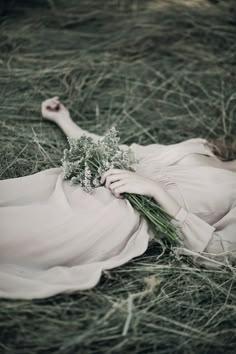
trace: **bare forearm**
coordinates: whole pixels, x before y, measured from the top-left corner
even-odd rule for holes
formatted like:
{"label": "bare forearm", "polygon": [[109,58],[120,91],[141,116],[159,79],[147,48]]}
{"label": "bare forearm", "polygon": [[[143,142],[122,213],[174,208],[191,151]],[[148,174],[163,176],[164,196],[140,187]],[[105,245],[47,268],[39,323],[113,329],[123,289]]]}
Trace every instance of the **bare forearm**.
{"label": "bare forearm", "polygon": [[68,119],[62,119],[57,123],[66,136],[73,138],[78,138],[83,134],[87,134],[85,135],[89,136],[95,140],[99,140],[102,136],[96,134],[90,133],[87,131],[80,128],[71,118],[66,118]]}
{"label": "bare forearm", "polygon": [[[97,141],[101,139],[102,137],[100,135],[88,132],[88,131],[81,128],[73,121],[71,117],[67,117],[66,119],[62,119],[57,122],[57,124],[64,133],[67,136],[73,138],[78,138],[83,134],[84,134],[90,137],[94,140]],[[125,144],[119,144],[120,148],[121,148],[125,150],[129,148],[129,146]]]}
{"label": "bare forearm", "polygon": [[[53,122],[58,125],[58,126],[64,133],[67,137],[76,138],[80,138],[82,134],[84,134],[90,137],[95,141],[99,140],[103,137],[97,134],[91,133],[86,130],[81,129],[72,119],[68,110],[59,100],[58,96],[53,97],[42,102],[41,107],[42,116],[43,118]],[[126,149],[129,147],[126,145],[118,145],[123,148]]]}
{"label": "bare forearm", "polygon": [[175,199],[159,184],[157,184],[154,189],[152,195],[152,196],[159,205],[168,212],[168,213],[174,217],[176,216],[181,207]]}

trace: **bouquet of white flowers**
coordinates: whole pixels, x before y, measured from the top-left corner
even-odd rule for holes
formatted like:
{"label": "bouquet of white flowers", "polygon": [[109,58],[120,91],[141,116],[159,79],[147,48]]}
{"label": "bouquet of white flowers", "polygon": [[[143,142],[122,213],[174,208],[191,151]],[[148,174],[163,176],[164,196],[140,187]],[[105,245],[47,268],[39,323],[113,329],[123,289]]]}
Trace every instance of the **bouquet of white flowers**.
{"label": "bouquet of white flowers", "polygon": [[[135,158],[134,153],[131,148],[123,151],[119,146],[119,140],[118,133],[113,126],[97,143],[90,137],[84,134],[79,138],[68,138],[70,148],[64,150],[64,154],[62,159],[63,177],[70,180],[72,184],[79,184],[87,193],[92,193],[96,187],[101,186],[100,179],[104,172],[112,168],[121,169],[136,172],[132,165],[139,162]],[[177,229],[170,221],[173,217],[160,207],[153,198],[141,195],[128,193],[123,193],[124,197],[130,202],[132,206],[140,212],[146,218],[153,230],[156,237],[160,242],[160,231],[165,236],[162,242],[171,246],[176,246],[181,242],[181,238]]]}

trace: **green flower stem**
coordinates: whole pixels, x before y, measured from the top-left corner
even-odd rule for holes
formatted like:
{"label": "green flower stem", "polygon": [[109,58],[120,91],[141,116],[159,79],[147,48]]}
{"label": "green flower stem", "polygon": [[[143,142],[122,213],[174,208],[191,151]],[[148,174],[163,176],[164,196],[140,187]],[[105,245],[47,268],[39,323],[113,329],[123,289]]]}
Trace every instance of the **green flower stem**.
{"label": "green flower stem", "polygon": [[160,213],[164,215],[169,217],[171,219],[174,217],[172,216],[165,210],[156,203],[157,202],[152,201],[152,199],[148,197],[144,196],[145,197],[141,196],[137,196],[140,197],[139,200],[140,198],[145,200],[147,205],[150,207],[150,206],[155,209],[159,210]]}
{"label": "green flower stem", "polygon": [[[134,198],[138,201],[145,201],[147,205],[146,208],[147,208],[153,213],[163,220],[165,220],[164,221],[166,225],[166,216],[172,219],[173,217],[163,209],[155,203],[155,204],[150,201],[151,200],[144,196],[137,196],[137,198]],[[171,225],[172,228],[174,228],[174,225],[170,223],[168,224]],[[145,208],[145,205],[144,206]]]}
{"label": "green flower stem", "polygon": [[99,165],[100,164],[95,164],[94,161],[88,160],[89,163],[95,167],[95,171],[98,169]]}
{"label": "green flower stem", "polygon": [[[180,242],[179,237],[180,237],[178,231],[177,231],[175,226],[167,219],[165,215],[161,215],[161,213],[157,213],[156,206],[157,205],[152,206],[151,207],[149,202],[150,202],[148,198],[144,196],[137,196],[133,194],[125,193],[125,196],[131,203],[134,206],[140,211],[141,211],[144,216],[157,228],[157,231],[160,231],[166,234],[167,239],[168,239],[173,242],[179,243]],[[163,210],[160,206],[158,209],[162,212]],[[146,202],[147,206],[144,206]],[[168,216],[170,215],[167,212]]]}
{"label": "green flower stem", "polygon": [[[130,195],[132,201],[136,202],[135,203],[141,210],[149,215],[151,215],[150,212],[154,212],[154,220],[156,215],[157,215],[156,210],[154,210],[151,208],[146,207],[140,203],[141,201],[133,195]],[[159,215],[159,219],[160,220],[156,219],[159,224],[162,224],[160,223],[161,219],[164,221],[164,225],[163,226],[165,225],[165,217],[164,219],[160,213]]]}

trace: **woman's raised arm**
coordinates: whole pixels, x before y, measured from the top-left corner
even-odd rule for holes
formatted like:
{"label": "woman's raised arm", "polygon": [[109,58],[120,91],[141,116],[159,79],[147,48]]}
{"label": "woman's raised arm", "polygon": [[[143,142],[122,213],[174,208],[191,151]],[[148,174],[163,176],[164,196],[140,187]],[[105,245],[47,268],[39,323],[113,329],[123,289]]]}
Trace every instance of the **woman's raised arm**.
{"label": "woman's raised arm", "polygon": [[[46,100],[42,102],[41,109],[42,116],[43,118],[53,122],[58,125],[58,126],[64,133],[68,137],[75,138],[79,138],[83,134],[87,135],[96,141],[102,138],[102,136],[92,133],[82,129],[73,121],[67,108],[59,101],[59,96],[54,97]],[[129,146],[125,144],[120,144],[119,147],[125,150],[129,148]]]}
{"label": "woman's raised arm", "polygon": [[90,133],[82,129],[73,121],[67,108],[59,101],[59,96],[54,97],[46,100],[42,102],[41,109],[42,117],[57,124],[59,128],[63,131],[66,136],[73,138],[79,138],[82,134],[86,134],[86,135],[91,137],[96,141],[102,138],[102,136],[96,134]]}

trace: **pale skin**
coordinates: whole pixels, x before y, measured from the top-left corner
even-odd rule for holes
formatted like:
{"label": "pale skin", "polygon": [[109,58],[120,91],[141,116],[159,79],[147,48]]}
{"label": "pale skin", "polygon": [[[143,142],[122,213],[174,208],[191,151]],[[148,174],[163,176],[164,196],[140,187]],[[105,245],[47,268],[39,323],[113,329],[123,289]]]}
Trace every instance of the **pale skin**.
{"label": "pale skin", "polygon": [[[112,192],[116,198],[123,198],[122,193],[131,193],[149,196],[154,198],[158,204],[172,216],[176,216],[181,207],[173,197],[157,182],[139,175],[137,173],[124,170],[115,169],[111,169],[106,171],[101,178],[101,183]],[[41,108],[42,117],[58,125],[61,130],[69,137],[79,138],[83,133],[97,141],[103,137],[89,132],[80,128],[72,119],[68,110],[60,101],[58,96],[46,100],[42,103]],[[208,157],[205,161],[203,154],[201,163],[207,163],[217,167],[218,166],[222,167],[224,163],[224,168],[232,171],[236,171],[236,160],[228,162],[223,162],[217,159],[212,159]],[[127,146],[120,144],[120,148],[127,148]],[[199,154],[196,158],[200,158]]]}

